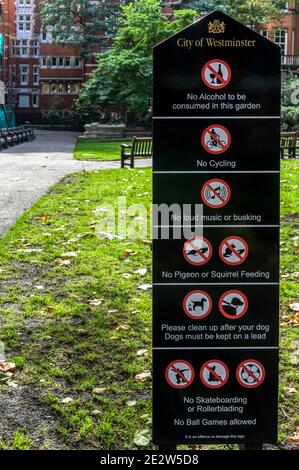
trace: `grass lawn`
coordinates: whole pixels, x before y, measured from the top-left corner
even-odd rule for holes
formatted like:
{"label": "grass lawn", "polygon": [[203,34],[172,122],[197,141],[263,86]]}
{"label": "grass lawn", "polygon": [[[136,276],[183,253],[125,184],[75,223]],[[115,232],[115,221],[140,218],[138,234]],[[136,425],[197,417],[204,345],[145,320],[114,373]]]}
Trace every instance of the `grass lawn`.
{"label": "grass lawn", "polygon": [[[151,282],[151,246],[147,240],[123,241],[95,237],[95,226],[102,212],[96,208],[115,202],[115,195],[126,195],[128,204],[141,203],[150,206],[151,169],[126,171],[116,170],[72,175],[57,185],[20,219],[0,244],[0,339],[5,343],[7,358],[15,362],[17,367],[10,380],[10,386],[4,381],[0,387],[2,437],[0,441],[0,449],[46,449],[135,449],[134,436],[137,430],[151,430],[151,383],[149,378],[151,338],[151,291],[139,288]],[[281,339],[280,430],[279,439],[282,447],[298,425],[297,410],[298,394],[295,390],[299,357],[298,319],[288,306],[298,300],[299,210],[299,161],[282,162],[282,234]],[[4,406],[6,400],[13,408],[13,419],[9,406]]]}
{"label": "grass lawn", "polygon": [[100,142],[89,139],[88,140],[78,139],[76,145],[74,153],[74,158],[78,160],[102,160],[107,161],[116,160],[120,160],[121,152],[121,143],[130,143],[132,140],[125,140],[117,142]]}

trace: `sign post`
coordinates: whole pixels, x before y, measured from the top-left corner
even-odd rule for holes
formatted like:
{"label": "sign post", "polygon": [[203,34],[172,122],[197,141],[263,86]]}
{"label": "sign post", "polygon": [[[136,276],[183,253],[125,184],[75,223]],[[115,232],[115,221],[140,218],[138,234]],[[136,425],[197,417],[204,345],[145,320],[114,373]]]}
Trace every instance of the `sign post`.
{"label": "sign post", "polygon": [[[154,194],[153,379],[154,443],[167,450],[178,444],[203,444],[234,443],[248,449],[259,448],[264,443],[275,443],[277,438],[279,291],[280,77],[280,48],[223,13],[213,12],[154,48]],[[203,211],[196,211],[197,206],[202,205]]]}

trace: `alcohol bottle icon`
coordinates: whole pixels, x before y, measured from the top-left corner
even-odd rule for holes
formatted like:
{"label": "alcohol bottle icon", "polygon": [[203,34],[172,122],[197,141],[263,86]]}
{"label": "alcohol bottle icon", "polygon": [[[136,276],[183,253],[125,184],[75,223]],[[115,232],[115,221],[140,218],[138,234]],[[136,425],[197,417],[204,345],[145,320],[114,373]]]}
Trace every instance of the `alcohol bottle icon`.
{"label": "alcohol bottle icon", "polygon": [[223,80],[221,80],[220,77],[223,79],[223,76],[222,67],[220,63],[218,66],[218,73],[216,81],[217,81],[217,84],[223,84]]}

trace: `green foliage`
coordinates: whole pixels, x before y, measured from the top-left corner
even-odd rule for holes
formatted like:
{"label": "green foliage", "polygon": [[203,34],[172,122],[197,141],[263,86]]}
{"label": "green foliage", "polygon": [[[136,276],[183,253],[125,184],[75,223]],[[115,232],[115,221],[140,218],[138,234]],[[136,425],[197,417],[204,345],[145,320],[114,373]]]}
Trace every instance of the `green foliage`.
{"label": "green foliage", "polygon": [[114,104],[120,107],[130,123],[139,124],[150,123],[149,108],[149,102],[152,92],[152,47],[194,21],[196,17],[196,12],[192,10],[177,10],[175,19],[171,22],[161,11],[161,2],[157,0],[143,0],[142,2],[134,1],[123,8],[120,26],[115,38],[113,48],[99,57],[98,66],[91,79],[85,86],[82,91],[77,105],[86,121],[101,120],[103,110],[109,105]]}
{"label": "green foliage", "polygon": [[299,81],[297,76],[291,73],[283,74],[282,81],[282,130],[288,131],[299,130],[299,109],[298,105],[299,99]]}
{"label": "green foliage", "polygon": [[245,24],[252,25],[264,23],[270,20],[277,20],[284,9],[286,2],[279,0],[202,0],[196,1],[192,0],[183,1],[183,8],[192,8],[200,14],[204,14],[209,13],[215,10],[219,10],[231,16]]}
{"label": "green foliage", "polygon": [[31,439],[29,435],[21,430],[18,429],[14,434],[13,439],[13,448],[16,450],[20,450],[22,451],[31,449]]}
{"label": "green foliage", "polygon": [[80,48],[82,52],[82,57],[87,56],[91,49],[98,45],[103,39],[100,35],[101,30],[106,32],[106,41],[114,34],[118,19],[120,10],[118,5],[113,2],[108,1],[104,2],[100,1],[80,0],[46,0],[40,3],[42,23],[44,29],[51,27],[52,34],[55,42],[61,45],[72,45]]}
{"label": "green foliage", "polygon": [[299,108],[294,106],[283,106],[282,109],[282,129],[285,131],[299,131]]}

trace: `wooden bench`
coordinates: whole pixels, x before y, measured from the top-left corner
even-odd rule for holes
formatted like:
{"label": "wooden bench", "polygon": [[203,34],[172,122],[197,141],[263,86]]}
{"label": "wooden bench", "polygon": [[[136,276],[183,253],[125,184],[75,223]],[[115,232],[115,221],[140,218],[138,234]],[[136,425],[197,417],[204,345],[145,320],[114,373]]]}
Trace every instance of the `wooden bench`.
{"label": "wooden bench", "polygon": [[288,158],[296,158],[296,149],[297,145],[298,133],[296,132],[286,132],[281,134],[281,159]]}
{"label": "wooden bench", "polygon": [[[121,168],[125,168],[125,166],[129,166],[130,168],[134,168],[134,161],[135,157],[152,157],[153,151],[152,149],[153,145],[152,138],[144,137],[133,137],[131,145],[125,144],[121,144]],[[129,160],[129,163],[126,163],[126,160]]]}
{"label": "wooden bench", "polygon": [[8,148],[9,146],[13,146],[24,142],[34,140],[35,136],[34,130],[29,124],[23,125],[11,128],[4,128],[0,129],[0,152],[4,148]]}

